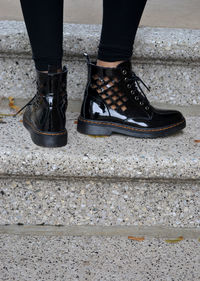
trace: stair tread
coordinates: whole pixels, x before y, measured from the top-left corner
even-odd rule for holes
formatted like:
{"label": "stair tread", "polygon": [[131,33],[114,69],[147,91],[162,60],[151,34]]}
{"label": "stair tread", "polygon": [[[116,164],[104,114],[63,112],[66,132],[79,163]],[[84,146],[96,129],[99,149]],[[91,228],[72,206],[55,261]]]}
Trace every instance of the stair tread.
{"label": "stair tread", "polygon": [[0,152],[0,175],[37,176],[45,176],[62,178],[69,177],[88,177],[136,179],[143,179],[145,178],[154,179],[158,178],[163,179],[199,179],[200,175],[200,154],[199,143],[195,142],[196,139],[200,139],[200,117],[187,117],[187,127],[181,132],[169,137],[150,140],[151,139],[140,139],[117,135],[113,135],[110,137],[104,137],[98,138],[82,135],[77,132],[75,121],[78,117],[78,113],[67,113],[67,125],[69,136],[68,145],[61,148],[44,148],[34,145],[31,140],[29,134],[20,122],[21,116],[16,118],[9,117],[5,118],[6,124],[0,124],[1,133],[0,138],[1,149]]}
{"label": "stair tread", "polygon": [[22,281],[33,280],[63,280],[76,281],[80,280],[127,281],[156,280],[163,281],[172,280],[176,281],[185,280],[199,281],[199,242],[196,240],[185,240],[175,244],[166,243],[164,239],[146,239],[141,242],[119,237],[62,237],[54,236],[48,237],[8,235],[2,235],[0,243],[2,251],[0,259],[1,265],[0,274],[4,280],[18,280]]}
{"label": "stair tread", "polygon": [[[199,38],[200,30],[194,29],[166,28],[154,27],[140,27],[138,30],[134,46],[134,56],[137,58],[165,59],[177,59],[182,61],[187,60],[191,62],[198,61],[200,57],[199,48],[200,41]],[[63,28],[64,40],[64,54],[79,56],[89,48],[92,55],[96,57],[96,51],[99,41],[101,30],[101,24],[81,24],[65,23]],[[30,54],[31,50],[26,31],[24,21],[5,20],[7,21],[0,21],[0,37],[2,40],[0,46],[0,52],[22,54]]]}

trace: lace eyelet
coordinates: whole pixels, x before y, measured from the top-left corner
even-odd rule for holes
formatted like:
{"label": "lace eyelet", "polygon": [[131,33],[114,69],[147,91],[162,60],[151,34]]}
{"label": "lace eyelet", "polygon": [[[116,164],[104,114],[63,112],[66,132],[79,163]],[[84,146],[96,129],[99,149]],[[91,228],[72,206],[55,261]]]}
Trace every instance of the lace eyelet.
{"label": "lace eyelet", "polygon": [[127,84],[127,88],[129,88],[130,90],[131,86],[130,84],[129,84]]}
{"label": "lace eyelet", "polygon": [[124,81],[127,81],[129,79],[126,77],[125,76]]}
{"label": "lace eyelet", "polygon": [[131,90],[131,94],[134,94],[134,92],[135,91]]}
{"label": "lace eyelet", "polygon": [[135,96],[135,100],[137,100],[138,102],[139,98],[138,96],[137,96]]}
{"label": "lace eyelet", "polygon": [[147,106],[146,105],[145,110],[149,110],[149,106]]}
{"label": "lace eyelet", "polygon": [[141,106],[145,104],[142,102],[139,103]]}
{"label": "lace eyelet", "polygon": [[124,69],[123,68],[122,72],[125,76],[127,73],[128,72]]}

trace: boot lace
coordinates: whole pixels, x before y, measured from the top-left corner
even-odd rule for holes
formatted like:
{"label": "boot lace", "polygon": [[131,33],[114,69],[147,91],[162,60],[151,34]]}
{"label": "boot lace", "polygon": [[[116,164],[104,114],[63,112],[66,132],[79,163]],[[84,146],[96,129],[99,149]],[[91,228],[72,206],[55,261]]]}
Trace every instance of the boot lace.
{"label": "boot lace", "polygon": [[20,111],[18,111],[13,115],[14,117],[18,115],[20,113],[28,106],[32,104],[36,97],[36,94],[31,100],[20,109],[18,110]]}
{"label": "boot lace", "polygon": [[[149,91],[150,91],[150,87],[147,86],[140,77],[138,77],[132,70],[130,76],[126,76],[124,79],[127,83],[126,85],[129,90],[130,88],[130,92],[133,96],[134,95],[135,100],[139,101],[140,105],[146,105],[146,109],[149,108],[149,102],[140,84],[140,83]],[[125,74],[128,72],[125,70],[123,70],[122,73]]]}
{"label": "boot lace", "polygon": [[[37,90],[37,94],[35,94],[31,100],[21,108],[20,108],[18,112],[17,112],[13,115],[14,117],[18,115],[20,113],[28,106],[33,104],[34,102],[36,106],[39,106],[40,102],[39,100],[39,96],[38,94],[39,90]],[[67,103],[67,93],[65,93],[62,97],[62,102]],[[65,91],[66,87],[66,83],[63,82],[62,85],[63,91],[67,92]],[[36,79],[32,82],[35,83],[36,81],[37,85],[37,89],[39,86],[39,85]],[[45,97],[45,95],[42,96]]]}

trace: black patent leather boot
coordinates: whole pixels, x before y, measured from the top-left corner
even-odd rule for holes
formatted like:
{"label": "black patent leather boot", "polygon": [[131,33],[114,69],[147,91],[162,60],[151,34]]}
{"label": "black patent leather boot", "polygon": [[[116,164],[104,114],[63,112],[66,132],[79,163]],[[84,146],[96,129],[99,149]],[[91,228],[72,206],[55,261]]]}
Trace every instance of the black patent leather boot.
{"label": "black patent leather boot", "polygon": [[88,69],[88,80],[86,88],[80,116],[79,115],[77,128],[78,132],[90,135],[102,135],[109,136],[113,133],[117,133],[140,138],[149,138],[164,137],[174,133],[182,129],[187,125],[184,117],[179,111],[171,110],[164,110],[153,107],[147,99],[140,84],[141,83],[147,88],[148,88],[140,78],[136,76],[131,67],[131,61],[127,60],[121,63],[115,68],[100,67],[96,65],[96,61],[91,62],[88,55],[86,54]]}
{"label": "black patent leather boot", "polygon": [[44,73],[36,70],[37,78],[37,92],[33,99],[26,105],[21,110],[26,107],[23,117],[23,123],[26,128],[30,133],[32,141],[37,145],[45,147],[59,147],[63,146],[67,144],[67,131],[65,127],[66,122],[66,118],[65,114],[67,107],[67,94],[66,90],[67,78],[67,69],[65,65],[61,73],[57,73],[57,69],[53,66],[49,66],[48,73]]}

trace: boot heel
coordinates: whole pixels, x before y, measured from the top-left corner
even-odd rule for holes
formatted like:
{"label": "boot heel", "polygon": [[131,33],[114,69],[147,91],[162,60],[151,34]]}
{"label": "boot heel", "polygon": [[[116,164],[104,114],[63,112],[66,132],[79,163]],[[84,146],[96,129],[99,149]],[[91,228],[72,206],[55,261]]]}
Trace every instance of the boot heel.
{"label": "boot heel", "polygon": [[66,145],[67,143],[67,131],[65,134],[56,136],[42,135],[32,132],[31,134],[31,138],[34,143],[39,146],[46,147],[61,147]]}
{"label": "boot heel", "polygon": [[89,120],[82,120],[78,119],[77,127],[77,131],[80,133],[88,135],[97,136],[110,136],[112,133],[112,129],[104,125],[98,124],[94,124],[87,122]]}
{"label": "boot heel", "polygon": [[67,135],[67,130],[66,130],[62,132],[49,133],[47,132],[42,132],[35,130],[24,120],[23,119],[23,124],[25,127],[29,132],[32,140],[36,145],[44,147],[61,147],[66,145],[67,143],[68,133]]}

